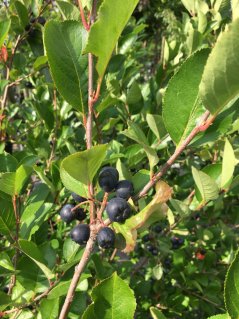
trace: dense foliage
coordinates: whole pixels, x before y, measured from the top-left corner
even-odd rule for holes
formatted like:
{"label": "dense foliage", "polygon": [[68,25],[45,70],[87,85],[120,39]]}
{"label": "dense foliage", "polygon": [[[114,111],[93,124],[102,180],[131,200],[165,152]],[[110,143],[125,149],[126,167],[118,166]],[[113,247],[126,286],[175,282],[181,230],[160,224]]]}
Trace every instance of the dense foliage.
{"label": "dense foliage", "polygon": [[20,319],[53,319],[59,317],[77,265],[83,256],[86,242],[93,236],[97,244],[89,250],[88,263],[83,269],[68,316],[63,318],[103,319],[114,318],[128,319],[165,318],[204,319],[219,314],[215,319],[239,319],[239,258],[236,254],[238,248],[239,202],[239,172],[238,168],[239,148],[239,100],[239,0],[140,0],[85,0],[79,1],[5,0],[0,2],[0,94],[1,98],[0,121],[0,317]]}

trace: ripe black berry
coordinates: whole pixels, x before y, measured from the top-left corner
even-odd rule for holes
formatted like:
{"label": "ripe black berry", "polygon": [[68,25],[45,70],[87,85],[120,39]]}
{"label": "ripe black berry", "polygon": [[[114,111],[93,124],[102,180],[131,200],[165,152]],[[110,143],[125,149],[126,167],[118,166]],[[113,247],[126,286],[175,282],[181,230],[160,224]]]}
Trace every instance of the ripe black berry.
{"label": "ripe black berry", "polygon": [[28,82],[25,83],[25,87],[30,89],[34,88],[33,84],[32,83],[28,81]]}
{"label": "ripe black berry", "polygon": [[103,227],[99,232],[97,236],[97,241],[99,246],[106,249],[108,248],[112,248],[114,247],[115,239],[115,234],[114,232],[111,228],[107,227]]}
{"label": "ripe black berry", "polygon": [[77,209],[73,211],[74,217],[76,220],[81,221],[85,219],[86,218],[86,214],[85,210],[84,210],[81,208],[77,208]]}
{"label": "ripe black berry", "polygon": [[90,229],[89,225],[85,224],[80,224],[76,226],[72,229],[72,230],[70,234],[72,240],[80,245],[86,244],[90,236]]}
{"label": "ripe black berry", "polygon": [[38,17],[37,22],[43,26],[45,25],[46,21],[46,20],[43,16],[39,16],[41,17]]}
{"label": "ripe black berry", "polygon": [[99,184],[102,189],[106,192],[110,192],[114,190],[116,188],[119,178],[119,174],[118,172],[115,168],[111,167],[105,167],[100,171],[99,178]]}
{"label": "ripe black berry", "polygon": [[130,181],[126,180],[121,180],[123,181],[119,181],[116,187],[116,194],[118,197],[123,198],[127,200],[133,195],[134,191],[133,185]]}
{"label": "ripe black berry", "polygon": [[146,242],[150,241],[150,237],[149,234],[145,234],[147,235],[144,235],[142,239],[144,241],[142,242]]}
{"label": "ripe black berry", "polygon": [[182,238],[173,237],[171,240],[172,244],[172,249],[177,249],[184,244],[184,239]]}
{"label": "ripe black berry", "polygon": [[73,221],[74,219],[74,215],[72,211],[71,211],[74,207],[74,205],[68,204],[67,204],[63,206],[60,212],[61,219],[67,223],[69,223]]}
{"label": "ripe black berry", "polygon": [[106,207],[106,211],[110,220],[112,221],[119,222],[123,222],[128,218],[130,217],[131,211],[130,205],[127,202],[127,201],[121,198],[117,197],[118,198],[114,198],[109,201]]}
{"label": "ripe black berry", "polygon": [[75,201],[75,202],[80,203],[84,202],[85,200],[86,202],[86,198],[83,197],[73,192],[74,193],[71,193],[72,196]]}
{"label": "ripe black berry", "polygon": [[163,230],[162,229],[161,225],[158,224],[154,226],[153,229],[154,232],[159,233]]}

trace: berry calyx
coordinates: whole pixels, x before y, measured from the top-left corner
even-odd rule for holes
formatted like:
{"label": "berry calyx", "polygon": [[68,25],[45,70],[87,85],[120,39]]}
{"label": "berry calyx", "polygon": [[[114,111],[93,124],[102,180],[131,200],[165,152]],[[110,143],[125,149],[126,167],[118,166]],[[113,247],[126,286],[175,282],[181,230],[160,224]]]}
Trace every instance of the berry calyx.
{"label": "berry calyx", "polygon": [[90,235],[90,229],[89,225],[85,224],[80,224],[76,226],[75,226],[70,233],[70,236],[72,240],[80,245],[82,245],[86,244],[89,239]]}
{"label": "berry calyx", "polygon": [[108,203],[106,207],[106,211],[110,220],[116,222],[123,222],[130,217],[131,213],[131,209],[129,204],[128,204],[126,200],[125,200],[121,198],[118,197],[111,199]]}
{"label": "berry calyx", "polygon": [[111,192],[116,188],[119,178],[119,174],[117,170],[115,168],[111,167],[105,167],[100,171],[99,178],[99,184],[102,189],[106,192]]}
{"label": "berry calyx", "polygon": [[97,236],[97,240],[98,244],[101,248],[106,248],[104,249],[112,248],[114,247],[115,239],[115,235],[114,231],[111,228],[107,227],[103,227],[99,232]]}
{"label": "berry calyx", "polygon": [[132,196],[134,192],[134,188],[132,183],[130,181],[126,180],[121,180],[123,181],[119,181],[116,187],[116,193],[117,197],[119,197],[127,200]]}

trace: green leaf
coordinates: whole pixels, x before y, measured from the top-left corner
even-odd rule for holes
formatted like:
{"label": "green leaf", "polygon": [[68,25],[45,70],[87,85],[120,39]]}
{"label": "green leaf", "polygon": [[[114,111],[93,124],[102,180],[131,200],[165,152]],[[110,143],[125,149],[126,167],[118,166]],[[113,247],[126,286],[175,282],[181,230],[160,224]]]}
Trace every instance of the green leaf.
{"label": "green leaf", "polygon": [[3,45],[8,33],[9,29],[10,29],[11,21],[10,19],[8,19],[0,21],[0,47],[2,47],[2,45]]}
{"label": "green leaf", "polygon": [[17,168],[18,163],[16,159],[16,158],[11,155],[7,153],[3,153],[5,154],[0,154],[0,172],[14,172]]}
{"label": "green leaf", "polygon": [[54,276],[54,275],[51,271],[45,264],[45,262],[41,253],[36,244],[30,241],[29,241],[21,239],[19,241],[19,245],[22,252],[24,253],[35,262],[49,280],[53,278]]}
{"label": "green leaf", "polygon": [[6,294],[0,291],[0,310],[4,309],[2,307],[2,306],[6,306],[10,304],[11,302],[11,298]]}
{"label": "green leaf", "polygon": [[219,189],[216,183],[210,176],[203,172],[196,169],[197,168],[192,167],[192,171],[193,177],[197,187],[199,190],[201,197],[201,198],[204,203],[210,200],[216,199],[218,196]]}
{"label": "green leaf", "polygon": [[63,247],[63,256],[67,262],[70,262],[75,256],[78,251],[79,251],[80,247],[79,245],[71,240],[71,238],[67,238],[64,242]]}
{"label": "green leaf", "polygon": [[224,292],[225,302],[226,308],[231,318],[232,319],[238,319],[239,317],[239,250],[236,255],[234,260],[230,266],[227,273],[225,283],[225,288]]}
{"label": "green leaf", "polygon": [[[136,303],[133,291],[129,288],[128,284],[114,273],[110,278],[104,280],[97,286],[93,289],[92,294],[93,303],[94,307],[94,312],[91,304],[91,308],[90,312],[94,313],[96,318],[107,319],[133,319],[136,307]],[[83,318],[88,318],[90,317],[85,315]]]}
{"label": "green leaf", "polygon": [[58,318],[59,304],[59,299],[53,299],[51,300],[45,299],[41,302],[40,306],[40,310],[39,308],[42,318],[54,319]]}
{"label": "green leaf", "polygon": [[0,174],[0,190],[12,196],[20,194],[21,191],[27,181],[28,178],[32,171],[32,168],[28,166],[21,165],[17,170],[16,172],[11,172]]}
{"label": "green leaf", "polygon": [[234,101],[239,95],[239,85],[238,80],[239,66],[238,62],[239,58],[239,40],[238,36],[239,24],[239,18],[229,25],[228,30],[222,33],[219,37],[207,61],[200,86],[200,96],[204,105],[212,114],[216,114],[222,110],[226,106]]}
{"label": "green leaf", "polygon": [[67,157],[62,161],[60,169],[61,177],[63,183],[66,188],[82,196],[87,196],[87,190],[86,186],[92,181],[94,177],[101,165],[106,155],[107,145],[99,145],[93,147],[89,150],[84,151],[73,154]]}
{"label": "green leaf", "polygon": [[239,0],[231,0],[232,12],[233,20],[235,20],[239,18]]}
{"label": "green leaf", "polygon": [[167,133],[167,132],[165,128],[162,116],[153,114],[147,114],[146,117],[147,122],[149,127],[157,138],[158,138],[159,142]]}
{"label": "green leaf", "polygon": [[151,307],[150,309],[150,313],[153,318],[154,319],[166,319],[166,318],[162,313],[161,311],[154,307]]}
{"label": "green leaf", "polygon": [[[59,283],[56,287],[54,287],[48,295],[47,299],[50,300],[55,300],[55,299],[60,297],[66,295],[68,290],[71,283],[71,280],[67,280],[69,281],[63,281]],[[78,285],[83,281],[91,277],[91,275],[89,274],[82,274],[81,278],[80,276],[80,280],[78,284]]]}
{"label": "green leaf", "polygon": [[39,70],[47,65],[47,60],[48,62],[47,56],[39,56],[35,61],[33,65],[33,67],[35,70]]}
{"label": "green leaf", "polygon": [[16,220],[15,222],[15,217],[13,209],[13,206],[11,202],[8,202],[1,199],[1,205],[0,224],[0,233],[1,233],[6,236],[11,237],[13,240],[14,235]]}
{"label": "green leaf", "polygon": [[22,2],[18,1],[15,1],[14,5],[15,5],[18,15],[20,22],[23,28],[25,28],[29,22],[28,13],[27,9]]}
{"label": "green leaf", "polygon": [[16,195],[20,194],[22,190],[27,182],[29,177],[32,172],[32,167],[24,165],[20,165],[16,171],[15,180],[15,184],[14,189],[15,187],[15,193]]}
{"label": "green leaf", "polygon": [[64,18],[64,20],[79,20],[80,18],[80,13],[77,7],[74,5],[65,1],[57,1],[57,6],[59,7],[60,11]]}
{"label": "green leaf", "polygon": [[97,319],[96,315],[95,317],[94,308],[94,304],[92,304],[88,306],[84,313],[82,317],[82,319]]}
{"label": "green leaf", "polygon": [[227,314],[220,314],[222,315],[217,315],[207,318],[208,319],[230,319],[229,315]]}
{"label": "green leaf", "polygon": [[200,84],[204,68],[208,57],[209,51],[207,48],[202,50],[198,51],[187,59],[180,68],[179,70],[172,78],[169,82],[164,98],[163,105],[163,117],[165,126],[173,141],[178,144],[185,139],[196,125],[198,119],[205,111],[202,106],[202,103],[199,97],[199,84]]}
{"label": "green leaf", "polygon": [[142,146],[149,160],[149,164],[151,169],[152,170],[154,166],[158,163],[159,159],[156,152],[153,148],[149,146],[149,143],[144,133],[141,129],[137,124],[133,122],[129,122],[129,128],[121,133],[122,134],[133,140]]}
{"label": "green leaf", "polygon": [[[108,64],[113,51],[120,36],[129,19],[135,8],[139,0],[130,0],[126,1],[118,0],[110,1],[112,0],[104,0],[99,10],[98,17],[97,21],[93,24],[90,31],[85,53],[91,53],[98,57],[96,68],[99,75],[102,78]],[[117,15],[115,14],[117,11]]]}
{"label": "green leaf", "polygon": [[0,266],[11,271],[14,271],[14,267],[12,263],[10,258],[6,252],[1,252],[0,255]]}
{"label": "green leaf", "polygon": [[0,188],[3,192],[12,196],[14,195],[15,187],[15,179],[16,173],[10,172],[8,173],[6,173],[0,174]]}
{"label": "green leaf", "polygon": [[235,156],[234,151],[228,139],[226,139],[223,156],[222,168],[221,183],[221,188],[223,189],[228,187],[232,179],[236,163],[236,159]]}
{"label": "green leaf", "polygon": [[87,56],[82,56],[82,51],[84,44],[86,33],[80,22],[74,21],[56,22],[58,21],[51,21],[46,24],[44,32],[44,43],[52,76],[58,90],[65,100],[75,108],[76,110],[84,112],[85,106],[87,102],[87,71],[88,61]]}

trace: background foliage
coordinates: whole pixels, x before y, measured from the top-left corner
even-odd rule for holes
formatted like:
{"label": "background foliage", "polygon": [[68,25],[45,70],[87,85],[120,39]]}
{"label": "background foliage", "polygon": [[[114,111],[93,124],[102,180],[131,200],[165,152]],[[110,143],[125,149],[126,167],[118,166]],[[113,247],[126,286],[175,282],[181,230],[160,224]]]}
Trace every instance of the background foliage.
{"label": "background foliage", "polygon": [[[121,179],[131,179],[137,194],[188,135],[207,108],[217,118],[207,131],[199,133],[164,176],[160,183],[138,202],[138,212],[123,225],[114,225],[115,232],[122,233],[126,241],[126,247],[119,235],[117,252],[95,249],[81,279],[68,318],[112,318],[112,313],[121,318],[204,318],[229,312],[225,315],[211,317],[236,319],[239,315],[238,274],[238,212],[239,171],[237,166],[239,145],[238,97],[239,91],[238,75],[239,41],[239,2],[226,0],[139,1],[132,17],[124,15],[135,7],[138,1],[102,1],[102,8],[111,19],[107,22],[101,14],[88,39],[81,24],[79,10],[72,1],[9,0],[0,3],[0,92],[1,96],[0,135],[0,311],[18,310],[5,314],[9,318],[57,318],[77,263],[81,257],[84,249],[69,239],[70,227],[59,219],[59,210],[65,202],[73,202],[70,190],[86,197],[88,181],[94,181],[98,201],[104,196],[97,183],[98,168],[107,163],[117,168]],[[93,130],[94,148],[87,152],[85,143],[84,115],[87,109],[87,56],[82,53],[93,52],[98,58],[95,72],[102,81],[101,95],[96,105]],[[15,274],[16,281],[11,293],[7,294]],[[91,7],[91,1],[84,0],[85,10]],[[113,36],[110,27],[119,27]],[[44,17],[48,24],[42,23],[37,17]],[[122,313],[118,313],[119,301],[123,308]],[[111,313],[102,300],[111,305]],[[123,17],[129,22],[124,28]],[[114,10],[122,13],[117,18]],[[224,305],[224,286],[225,276],[225,301]]]}

